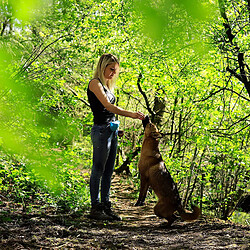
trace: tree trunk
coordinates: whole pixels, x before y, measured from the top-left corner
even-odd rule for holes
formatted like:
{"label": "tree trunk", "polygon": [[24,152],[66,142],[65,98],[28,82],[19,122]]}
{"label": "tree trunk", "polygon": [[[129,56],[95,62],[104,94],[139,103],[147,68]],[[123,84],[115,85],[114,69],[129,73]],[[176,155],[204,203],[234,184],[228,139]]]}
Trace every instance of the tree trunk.
{"label": "tree trunk", "polygon": [[115,169],[115,172],[118,174],[122,173],[124,170],[128,176],[130,174],[129,165],[132,161],[139,153],[141,148],[139,147],[137,148],[133,151],[134,152],[129,153],[126,159],[123,163],[119,168]]}
{"label": "tree trunk", "polygon": [[[233,33],[232,28],[230,25],[226,12],[225,1],[223,0],[218,0],[219,4],[220,12],[221,16],[224,20],[223,25],[224,26],[226,35],[231,45],[233,45],[235,53],[237,53],[236,58],[237,56],[238,67],[240,70],[239,74],[238,72],[237,74],[237,70],[231,69],[228,65],[227,70],[228,72],[239,80],[243,83],[246,89],[249,96],[250,96],[250,76],[248,79],[249,73],[249,67],[246,63],[245,65],[244,59],[245,55],[244,52],[238,52],[241,51],[240,49],[234,40],[235,36]],[[248,0],[248,11],[250,6],[250,1]]]}

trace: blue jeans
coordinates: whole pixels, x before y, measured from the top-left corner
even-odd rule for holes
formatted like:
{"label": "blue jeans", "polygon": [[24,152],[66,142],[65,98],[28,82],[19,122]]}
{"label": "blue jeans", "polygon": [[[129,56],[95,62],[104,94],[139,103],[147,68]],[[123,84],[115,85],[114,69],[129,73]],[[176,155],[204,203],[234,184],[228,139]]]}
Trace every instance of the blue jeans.
{"label": "blue jeans", "polygon": [[113,172],[114,168],[117,149],[117,131],[111,131],[109,125],[93,125],[91,132],[91,137],[93,145],[93,163],[92,170],[90,178],[90,186],[91,204],[93,205],[99,203],[99,198],[100,186],[101,188],[101,202],[109,202],[110,189],[111,183],[111,179]]}

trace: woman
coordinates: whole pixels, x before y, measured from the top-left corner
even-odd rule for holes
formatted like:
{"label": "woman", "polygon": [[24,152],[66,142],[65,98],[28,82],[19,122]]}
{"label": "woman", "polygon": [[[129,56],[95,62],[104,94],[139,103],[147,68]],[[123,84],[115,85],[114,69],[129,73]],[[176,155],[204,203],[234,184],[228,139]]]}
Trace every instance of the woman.
{"label": "woman", "polygon": [[[94,118],[94,124],[91,131],[91,137],[93,145],[93,163],[90,181],[91,208],[90,217],[95,219],[108,220],[120,220],[120,217],[113,212],[111,208],[111,204],[109,200],[111,181],[111,177],[114,169],[117,147],[117,130],[113,131],[111,130],[110,123],[115,121],[115,114],[137,119],[144,120],[144,115],[140,112],[134,112],[125,110],[115,105],[115,97],[112,92],[114,88],[115,81],[119,73],[119,61],[113,54],[103,54],[100,58],[95,71],[94,77],[90,82],[87,91],[88,98]],[[99,197],[99,191],[101,195],[101,203]]]}

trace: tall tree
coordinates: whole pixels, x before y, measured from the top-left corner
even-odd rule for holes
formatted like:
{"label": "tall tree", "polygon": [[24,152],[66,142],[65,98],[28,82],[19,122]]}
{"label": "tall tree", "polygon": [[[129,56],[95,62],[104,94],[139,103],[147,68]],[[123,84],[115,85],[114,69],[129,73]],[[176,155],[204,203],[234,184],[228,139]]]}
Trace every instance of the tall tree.
{"label": "tall tree", "polygon": [[245,1],[218,0],[220,12],[224,28],[224,33],[221,34],[220,47],[221,51],[224,55],[227,61],[227,66],[226,68],[228,72],[235,77],[242,83],[243,83],[247,92],[250,98],[250,72],[248,55],[249,51],[249,48],[244,41],[249,41],[250,37],[250,29],[249,31],[250,23],[250,18],[249,20],[250,13],[249,4],[249,0]]}

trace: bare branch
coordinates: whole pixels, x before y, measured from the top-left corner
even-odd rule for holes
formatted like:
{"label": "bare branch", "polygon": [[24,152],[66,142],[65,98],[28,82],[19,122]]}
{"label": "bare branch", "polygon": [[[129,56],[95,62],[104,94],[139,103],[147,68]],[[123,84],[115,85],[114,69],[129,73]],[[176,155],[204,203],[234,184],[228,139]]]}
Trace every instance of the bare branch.
{"label": "bare branch", "polygon": [[233,70],[228,67],[225,69],[229,72],[235,77],[242,82],[242,79],[240,75],[238,74]]}
{"label": "bare branch", "polygon": [[245,69],[244,57],[244,53],[238,53],[238,61],[240,69],[240,73],[242,81],[244,84],[249,95],[250,97],[250,83],[247,78],[247,75]]}
{"label": "bare branch", "polygon": [[200,100],[195,100],[194,103],[198,102],[202,102],[207,100],[211,97],[222,91],[226,90],[231,92],[237,95],[241,98],[247,101],[250,101],[250,99],[245,97],[245,96],[242,95],[233,90],[226,87],[224,87],[220,89],[214,92],[213,92],[208,96],[207,97]]}
{"label": "bare branch", "polygon": [[[221,137],[230,137],[239,133],[249,127],[250,127],[249,123],[248,125],[247,125],[239,130],[233,133],[225,133],[218,130],[219,131],[212,130],[208,130],[213,133],[213,132],[217,132],[217,136],[220,136],[221,134]],[[225,129],[220,129],[223,130],[227,130]]]}
{"label": "bare branch", "polygon": [[70,36],[69,34],[65,35],[59,37],[47,45],[35,56],[34,57],[28,64],[23,66],[21,70],[16,74],[19,75],[22,73],[31,66],[31,65],[45,50],[52,45],[61,39],[65,37]]}
{"label": "bare branch", "polygon": [[66,88],[67,88],[81,101],[87,106],[90,107],[90,104],[87,102],[82,98],[81,99],[75,90],[74,90],[66,84],[64,84]]}
{"label": "bare branch", "polygon": [[224,90],[226,88],[221,88],[223,89],[220,89],[212,93],[208,96],[207,97],[200,100],[194,100],[194,103],[198,102],[202,102],[207,100],[211,97]]}
{"label": "bare branch", "polygon": [[147,109],[148,110],[150,114],[154,116],[155,114],[155,113],[150,107],[150,105],[146,94],[142,89],[140,85],[140,82],[142,78],[142,74],[140,73],[138,77],[137,84],[139,90],[142,95],[143,96],[146,103]]}
{"label": "bare branch", "polygon": [[225,22],[224,21],[223,25],[225,29],[226,34],[231,44],[233,44],[233,40],[235,36],[232,32],[232,30],[229,24],[229,21],[226,14],[225,4],[224,0],[220,0],[218,1],[219,3],[219,7],[221,15]]}
{"label": "bare branch", "polygon": [[240,119],[229,126],[229,127],[221,129],[212,129],[208,131],[213,132],[217,132],[226,136],[231,136],[236,134],[242,131],[248,127],[250,127],[250,124],[247,125],[236,132],[232,133],[224,133],[221,131],[228,131],[232,128],[239,123],[244,121],[247,120],[248,117],[249,119],[250,115],[250,114],[246,116],[245,117]]}

